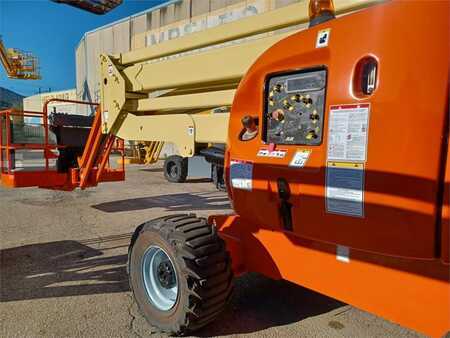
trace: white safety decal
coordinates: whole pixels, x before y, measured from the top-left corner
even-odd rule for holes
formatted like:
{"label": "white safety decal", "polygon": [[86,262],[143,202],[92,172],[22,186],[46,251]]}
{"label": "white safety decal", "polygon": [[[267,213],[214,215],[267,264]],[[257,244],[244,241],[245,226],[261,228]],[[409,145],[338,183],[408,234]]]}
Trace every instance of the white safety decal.
{"label": "white safety decal", "polygon": [[326,29],[324,30],[320,30],[318,33],[316,43],[316,48],[320,48],[328,46],[330,35],[331,29]]}
{"label": "white safety decal", "polygon": [[188,130],[188,135],[190,136],[194,135],[194,127],[190,126],[189,126],[187,132]]}
{"label": "white safety decal", "polygon": [[109,112],[107,111],[103,111],[102,114],[102,120],[103,120],[102,122],[104,123],[108,121],[109,116]]}
{"label": "white safety decal", "polygon": [[265,157],[280,158],[284,158],[286,155],[287,151],[285,150],[275,150],[271,151],[267,149],[260,149],[257,154],[258,157]]}
{"label": "white safety decal", "polygon": [[230,160],[230,176],[231,184],[233,188],[247,190],[252,191],[253,171],[253,163],[247,161],[235,160]]}
{"label": "white safety decal", "polygon": [[309,158],[310,154],[311,154],[311,150],[298,150],[295,154],[291,161],[289,165],[291,167],[303,168]]}
{"label": "white safety decal", "polygon": [[330,107],[328,133],[328,140],[327,159],[335,161],[356,161],[365,162],[367,155],[368,128],[369,122],[369,104],[351,104],[349,105],[339,105]]}

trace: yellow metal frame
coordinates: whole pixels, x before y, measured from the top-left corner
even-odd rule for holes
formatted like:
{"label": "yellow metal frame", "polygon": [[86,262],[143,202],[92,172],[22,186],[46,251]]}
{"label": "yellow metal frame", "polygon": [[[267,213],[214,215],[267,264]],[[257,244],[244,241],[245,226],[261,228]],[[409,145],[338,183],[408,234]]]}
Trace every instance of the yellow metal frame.
{"label": "yellow metal frame", "polygon": [[[127,140],[172,142],[176,145],[181,156],[194,156],[196,143],[225,143],[228,129],[228,114],[205,113],[205,109],[211,109],[217,107],[230,107],[240,80],[257,58],[272,45],[300,28],[299,25],[308,23],[308,3],[305,1],[195,33],[149,47],[113,56],[103,54],[100,58],[102,129],[103,133],[111,133]],[[335,5],[338,15],[380,2],[372,0],[337,0]]]}
{"label": "yellow metal frame", "polygon": [[217,113],[209,112],[206,114],[175,114],[155,115],[137,116],[129,113],[118,131],[117,136],[123,139],[130,140],[162,141],[177,144],[179,155],[185,157],[192,157],[195,153],[195,143],[226,143],[229,117],[229,113]]}
{"label": "yellow metal frame", "polygon": [[144,148],[145,151],[144,164],[150,164],[155,163],[158,159],[164,144],[164,142],[159,141],[156,141],[152,142],[146,142],[146,144]]}
{"label": "yellow metal frame", "polygon": [[[150,48],[144,48],[121,54],[118,55],[119,61],[122,65],[132,65],[141,62],[191,50],[213,45],[272,31],[296,25],[308,23],[309,19],[308,14],[308,1],[303,1],[274,10],[248,17],[232,23],[221,25],[155,45]],[[335,8],[337,15],[342,14],[359,9],[381,1],[367,0],[335,0]]]}
{"label": "yellow metal frame", "polygon": [[[125,159],[125,163],[130,164],[145,164],[147,165],[155,163],[159,158],[161,152],[165,142],[159,141],[139,141],[129,145],[129,151],[131,151]],[[122,159],[119,159],[118,163],[121,164]]]}

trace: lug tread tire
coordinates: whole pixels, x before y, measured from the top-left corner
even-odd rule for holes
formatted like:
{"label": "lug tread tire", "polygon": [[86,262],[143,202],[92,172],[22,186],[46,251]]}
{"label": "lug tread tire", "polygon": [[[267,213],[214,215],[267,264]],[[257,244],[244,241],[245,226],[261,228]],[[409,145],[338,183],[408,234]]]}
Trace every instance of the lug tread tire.
{"label": "lug tread tire", "polygon": [[[225,243],[218,235],[214,227],[208,224],[206,219],[198,218],[194,215],[173,215],[153,220],[138,226],[133,235],[129,250],[129,256],[128,269],[130,277],[130,286],[133,291],[133,284],[131,278],[131,255],[134,245],[141,234],[148,231],[157,233],[170,243],[175,253],[180,270],[180,274],[186,279],[187,291],[186,302],[184,306],[184,313],[178,321],[173,323],[170,328],[157,328],[162,332],[174,335],[184,335],[205,326],[216,318],[223,310],[231,297],[233,289],[233,276],[231,268],[231,259],[225,248]],[[146,318],[154,327],[155,323]],[[142,306],[138,300],[138,307]]]}
{"label": "lug tread tire", "polygon": [[[182,183],[186,181],[188,174],[188,158],[184,158],[178,155],[173,155],[166,158],[164,162],[164,175],[167,181],[174,183]],[[173,165],[177,166],[178,170],[177,174],[175,177],[170,174],[170,167]]]}

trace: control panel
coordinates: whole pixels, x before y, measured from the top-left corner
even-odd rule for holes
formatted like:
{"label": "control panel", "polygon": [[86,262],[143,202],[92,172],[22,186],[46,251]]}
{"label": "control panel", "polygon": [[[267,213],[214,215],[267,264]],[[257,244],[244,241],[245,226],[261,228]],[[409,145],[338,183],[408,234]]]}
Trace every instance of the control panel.
{"label": "control panel", "polygon": [[310,145],[316,145],[320,144],[322,140],[326,83],[326,69],[316,69],[310,70],[305,70],[294,73],[275,75],[269,78],[266,83],[266,91],[264,125],[264,141],[268,143],[281,144]]}

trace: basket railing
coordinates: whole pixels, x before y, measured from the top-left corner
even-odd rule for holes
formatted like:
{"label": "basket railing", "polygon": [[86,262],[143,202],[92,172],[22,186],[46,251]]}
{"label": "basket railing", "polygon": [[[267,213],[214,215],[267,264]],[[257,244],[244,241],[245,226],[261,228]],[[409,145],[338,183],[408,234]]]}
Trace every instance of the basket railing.
{"label": "basket railing", "polygon": [[[25,187],[36,186],[46,188],[65,190],[72,190],[78,187],[83,188],[95,186],[100,182],[115,181],[120,181],[124,179],[124,142],[111,134],[103,135],[101,131],[101,116],[98,108],[98,104],[71,100],[52,99],[44,103],[44,112],[37,112],[10,110],[0,111],[0,175],[2,184],[11,187]],[[60,161],[61,152],[70,150],[70,146],[58,143],[57,133],[50,127],[48,111],[48,104],[55,101],[69,103],[91,105],[96,106],[96,114],[93,124],[90,129],[83,152],[77,159],[78,165],[70,166],[66,169],[62,169]],[[114,170],[110,164],[109,157],[112,151],[122,157],[122,166]]]}
{"label": "basket railing", "polygon": [[0,163],[1,173],[5,173],[10,174],[16,170],[16,154],[21,151],[43,151],[42,159],[46,164],[40,169],[45,171],[54,170],[49,167],[49,160],[57,158],[56,151],[62,147],[57,144],[56,139],[49,141],[48,119],[46,113],[36,112],[9,110],[0,111]]}

